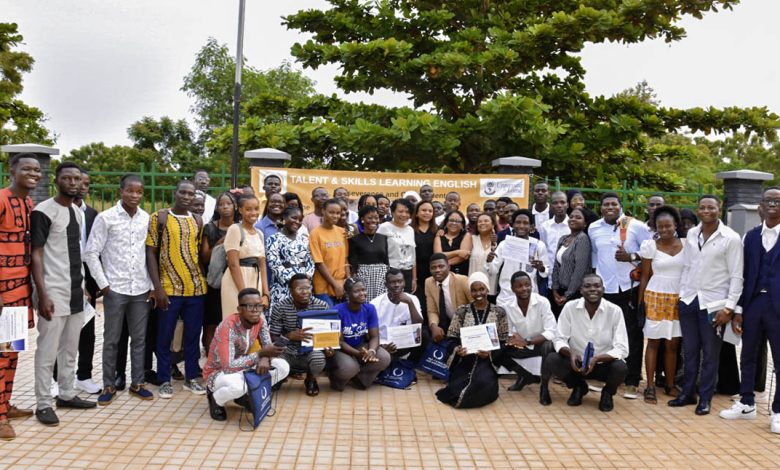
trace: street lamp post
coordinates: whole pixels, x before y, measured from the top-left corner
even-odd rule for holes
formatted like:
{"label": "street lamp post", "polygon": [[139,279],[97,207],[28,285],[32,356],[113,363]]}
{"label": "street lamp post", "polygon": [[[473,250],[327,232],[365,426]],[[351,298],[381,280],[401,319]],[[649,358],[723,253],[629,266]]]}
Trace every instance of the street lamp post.
{"label": "street lamp post", "polygon": [[233,125],[232,148],[231,171],[231,187],[236,187],[238,184],[238,168],[239,164],[238,155],[240,110],[241,90],[241,81],[243,65],[243,44],[244,28],[245,6],[245,0],[239,0],[239,9],[238,30],[236,60],[236,67],[234,93]]}

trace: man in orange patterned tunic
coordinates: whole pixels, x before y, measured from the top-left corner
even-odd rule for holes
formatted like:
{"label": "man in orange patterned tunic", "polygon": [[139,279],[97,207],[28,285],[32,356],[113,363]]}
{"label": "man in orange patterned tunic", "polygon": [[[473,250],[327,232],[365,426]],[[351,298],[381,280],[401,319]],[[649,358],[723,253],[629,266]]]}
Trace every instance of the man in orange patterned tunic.
{"label": "man in orange patterned tunic", "polygon": [[[0,190],[0,316],[3,307],[20,306],[28,306],[28,325],[31,329],[34,325],[31,299],[32,289],[30,274],[31,247],[30,242],[30,217],[33,207],[29,194],[36,186],[41,178],[41,167],[34,154],[22,153],[13,156],[10,160],[10,186]],[[29,417],[34,413],[30,410],[23,410],[10,405],[10,401],[18,357],[18,352],[0,353],[0,439],[11,440],[15,438],[15,432],[8,420]]]}

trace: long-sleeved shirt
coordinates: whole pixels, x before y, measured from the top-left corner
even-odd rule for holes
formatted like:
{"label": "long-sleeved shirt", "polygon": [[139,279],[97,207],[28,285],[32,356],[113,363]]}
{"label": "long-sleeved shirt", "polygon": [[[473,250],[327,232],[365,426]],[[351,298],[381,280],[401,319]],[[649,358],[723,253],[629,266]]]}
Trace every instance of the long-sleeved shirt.
{"label": "long-sleeved shirt", "polygon": [[532,338],[538,335],[542,335],[548,340],[553,341],[557,335],[557,327],[555,319],[551,309],[550,303],[547,299],[536,293],[532,293],[529,302],[527,312],[523,313],[516,300],[506,303],[500,304],[506,312],[509,323],[510,334],[515,333],[519,334],[524,339]]}
{"label": "long-sleeved shirt", "polygon": [[555,350],[559,352],[562,347],[568,347],[573,354],[582,356],[588,342],[592,342],[594,346],[594,355],[606,354],[617,359],[625,359],[628,355],[628,338],[622,311],[618,306],[606,300],[602,299],[592,319],[585,307],[585,300],[581,298],[570,302],[565,305],[558,320],[557,330],[558,334],[554,342]]}
{"label": "long-sleeved shirt", "polygon": [[725,301],[725,307],[735,309],[743,288],[743,275],[744,255],[740,236],[733,230],[719,221],[718,229],[704,242],[701,236],[701,224],[689,230],[685,241],[684,256],[684,266],[681,279],[680,292],[680,298],[684,303],[689,305],[694,299],[698,298],[700,309],[706,309],[708,303]]}
{"label": "long-sleeved shirt", "polygon": [[139,207],[134,216],[130,216],[119,201],[116,205],[101,213],[95,219],[86,247],[84,257],[90,272],[101,290],[108,286],[116,293],[133,296],[142,294],[151,290],[152,284],[147,270],[145,245],[149,223],[149,214]]}
{"label": "long-sleeved shirt", "polygon": [[[498,245],[495,259],[486,265],[488,275],[497,275],[500,270],[499,285],[501,290],[497,299],[497,303],[502,305],[511,301],[516,297],[511,289],[511,278],[514,273],[518,271],[523,270],[528,273],[531,278],[533,288],[533,292],[538,292],[536,281],[537,270],[530,264],[529,260],[524,260],[510,259],[503,254],[506,248],[506,242]],[[550,272],[550,267],[548,263],[547,249],[545,244],[541,240],[529,239],[532,245],[535,245],[535,253],[534,258],[541,260],[545,267],[544,273],[539,273],[542,278],[547,278]]]}
{"label": "long-sleeved shirt", "polygon": [[261,347],[267,347],[272,343],[265,317],[261,316],[259,322],[248,329],[242,325],[240,315],[236,313],[229,316],[219,324],[215,332],[214,338],[210,347],[207,361],[203,369],[203,377],[207,380],[209,388],[213,390],[214,382],[218,373],[232,374],[255,368],[259,360],[258,355],[254,353],[250,354],[249,351],[255,340],[259,340]]}
{"label": "long-sleeved shirt", "polygon": [[[557,223],[554,216],[553,216],[541,224],[537,229],[542,240],[548,248],[548,264],[551,268],[555,266],[555,260],[558,244],[560,239],[571,233],[571,231],[568,225],[568,216],[565,216],[563,221],[561,223]],[[552,288],[552,276],[548,276],[548,285]]]}
{"label": "long-sleeved shirt", "polygon": [[[632,286],[632,282],[630,278],[630,273],[636,266],[630,262],[620,262],[615,259],[615,254],[621,243],[620,222],[611,225],[602,218],[590,225],[588,232],[591,240],[592,256],[592,262],[597,274],[602,277],[606,293],[612,294],[630,290]],[[653,237],[644,223],[636,219],[632,219],[628,224],[625,241],[622,246],[627,253],[638,253],[641,245],[646,240]]]}

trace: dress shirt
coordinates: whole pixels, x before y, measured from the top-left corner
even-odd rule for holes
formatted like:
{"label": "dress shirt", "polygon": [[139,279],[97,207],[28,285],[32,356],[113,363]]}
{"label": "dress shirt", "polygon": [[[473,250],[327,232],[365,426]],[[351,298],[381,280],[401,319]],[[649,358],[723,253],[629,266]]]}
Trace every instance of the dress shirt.
{"label": "dress shirt", "polygon": [[139,295],[149,291],[152,285],[146,266],[146,240],[150,217],[140,206],[132,218],[125,210],[120,201],[116,205],[101,213],[95,219],[84,256],[90,271],[100,289],[110,286],[112,291],[125,295]]}
{"label": "dress shirt", "polygon": [[532,293],[529,302],[527,311],[524,315],[516,300],[499,305],[504,308],[508,316],[510,333],[516,333],[525,339],[532,338],[540,334],[548,340],[553,341],[557,335],[557,325],[548,300],[536,293]]}
{"label": "dress shirt", "polygon": [[[448,318],[453,318],[457,307],[453,306],[451,298],[451,294],[449,286],[451,278],[452,277],[448,275],[442,283],[436,283],[437,289],[440,284],[444,294],[444,298],[445,304],[447,311],[446,313]],[[440,314],[441,317],[441,311]]]}
{"label": "dress shirt", "polygon": [[[371,304],[376,308],[378,318],[380,342],[387,343],[387,331],[388,327],[392,327],[411,324],[412,320],[410,309],[406,303],[400,302],[397,305],[390,300],[387,293],[385,293],[371,300]],[[405,294],[409,296],[418,313],[421,315],[421,307],[418,298],[413,295]]]}
{"label": "dress shirt", "polygon": [[[630,273],[636,266],[630,262],[620,262],[615,260],[615,254],[621,243],[620,234],[619,220],[612,226],[602,218],[589,225],[588,234],[591,240],[592,262],[597,274],[603,278],[605,293],[612,294],[630,290],[632,286],[632,282],[630,278]],[[653,238],[646,225],[646,224],[636,219],[632,219],[628,226],[624,246],[624,250],[629,253],[638,253],[643,241]]]}
{"label": "dress shirt", "polygon": [[743,274],[744,256],[741,237],[733,230],[720,221],[718,227],[705,243],[700,236],[702,224],[689,230],[684,245],[684,265],[680,288],[680,298],[687,306],[697,297],[700,309],[706,309],[707,304],[720,301],[725,301],[725,308],[735,309],[743,288]]}
{"label": "dress shirt", "polygon": [[[570,234],[571,231],[568,225],[568,216],[567,214],[561,223],[557,223],[554,216],[543,223],[541,225],[538,229],[540,237],[548,249],[548,264],[551,268],[555,266],[555,260],[557,247],[560,239],[565,236]],[[552,288],[552,276],[548,276],[548,286]]]}
{"label": "dress shirt", "polygon": [[588,342],[593,342],[595,356],[606,354],[617,359],[625,359],[628,355],[628,338],[622,311],[620,307],[606,300],[602,299],[592,319],[585,307],[585,300],[581,298],[568,302],[564,307],[559,318],[557,328],[558,334],[554,343],[556,352],[565,347],[569,347],[573,354],[582,356]]}
{"label": "dress shirt", "polygon": [[516,272],[522,270],[529,274],[532,284],[533,292],[539,291],[536,281],[537,273],[544,279],[548,278],[551,268],[548,264],[549,260],[547,253],[547,249],[543,241],[529,237],[530,244],[536,244],[534,258],[541,260],[545,268],[544,272],[540,273],[530,264],[528,260],[522,260],[512,259],[503,255],[506,248],[506,241],[498,245],[495,253],[496,255],[492,262],[486,264],[486,268],[488,276],[493,276],[500,275],[498,280],[500,289],[497,299],[497,303],[502,305],[511,301],[515,296],[511,289],[511,277]]}
{"label": "dress shirt", "polygon": [[82,257],[86,250],[87,236],[87,232],[86,213],[87,205],[82,199],[82,203],[79,207],[82,213],[82,219],[84,222],[81,227],[80,244],[81,254],[82,252]]}
{"label": "dress shirt", "polygon": [[776,226],[772,228],[768,228],[765,221],[762,225],[762,242],[764,249],[768,252],[773,248],[778,238],[778,230],[780,226]]}
{"label": "dress shirt", "polygon": [[216,207],[216,199],[209,195],[204,193],[204,208],[203,219],[207,222],[211,220],[214,214]]}
{"label": "dress shirt", "polygon": [[550,219],[550,207],[549,202],[546,207],[543,211],[537,211],[534,204],[531,208],[532,213],[534,216],[535,222],[535,226],[538,231],[540,226],[545,222]]}

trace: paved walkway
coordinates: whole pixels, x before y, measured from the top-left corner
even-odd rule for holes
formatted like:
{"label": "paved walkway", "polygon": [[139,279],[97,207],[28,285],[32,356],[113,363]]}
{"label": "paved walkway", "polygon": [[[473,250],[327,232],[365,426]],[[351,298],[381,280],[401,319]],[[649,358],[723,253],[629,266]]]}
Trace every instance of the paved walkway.
{"label": "paved walkway", "polygon": [[[694,416],[694,406],[676,410],[665,406],[663,395],[656,406],[616,397],[614,411],[606,414],[597,410],[598,394],[590,393],[579,408],[566,407],[567,389],[552,384],[553,405],[545,408],[538,404],[538,384],[516,394],[504,391],[513,382],[502,378],[500,398],[496,403],[477,410],[455,410],[438,402],[433,394],[442,384],[421,373],[418,385],[407,391],[376,387],[363,391],[332,392],[327,386],[327,378],[320,379],[321,395],[313,399],[304,394],[302,381],[289,381],[276,396],[276,415],[265,419],[255,432],[242,432],[238,426],[239,407],[228,406],[228,421],[219,424],[209,418],[205,396],[194,396],[175,382],[173,400],[141,401],[123,392],[112,405],[88,411],[61,410],[59,427],[50,428],[40,425],[35,418],[14,422],[18,438],[10,442],[0,441],[0,468],[253,468],[285,469],[372,468],[652,468],[703,468],[714,467],[777,468],[780,455],[780,435],[769,433],[766,395],[759,395],[759,417],[757,421],[731,422],[717,418],[717,413],[704,417]],[[22,354],[13,402],[20,407],[34,408],[32,352]],[[716,411],[730,405],[730,398],[721,396],[713,402]],[[100,378],[100,334],[94,378]]]}

